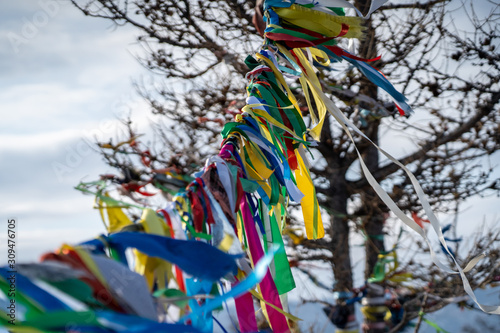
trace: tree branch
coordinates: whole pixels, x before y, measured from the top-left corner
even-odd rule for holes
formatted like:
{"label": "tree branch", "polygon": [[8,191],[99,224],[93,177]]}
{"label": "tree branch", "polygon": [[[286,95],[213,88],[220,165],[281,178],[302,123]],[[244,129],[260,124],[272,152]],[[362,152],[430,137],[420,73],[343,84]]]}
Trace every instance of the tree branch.
{"label": "tree branch", "polygon": [[[444,136],[437,138],[434,140],[430,139],[425,143],[421,147],[419,150],[399,160],[404,165],[406,165],[423,158],[431,151],[447,143],[458,139],[476,125],[481,119],[483,117],[494,111],[494,107],[500,100],[500,92],[493,94],[488,102],[480,106],[477,113],[467,121],[460,126],[455,130]],[[373,172],[373,175],[377,181],[384,179],[401,168],[393,162]],[[367,179],[363,178],[353,182],[349,182],[352,187],[359,188],[364,187],[368,185]]]}

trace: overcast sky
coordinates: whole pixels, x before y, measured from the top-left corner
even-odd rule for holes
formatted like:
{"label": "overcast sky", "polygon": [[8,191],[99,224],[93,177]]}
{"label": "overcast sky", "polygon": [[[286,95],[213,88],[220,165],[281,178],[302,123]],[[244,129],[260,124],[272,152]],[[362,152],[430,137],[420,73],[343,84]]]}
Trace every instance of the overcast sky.
{"label": "overcast sky", "polygon": [[[139,51],[134,42],[134,30],[127,27],[115,29],[108,21],[86,17],[65,1],[46,0],[0,1],[0,109],[2,116],[0,127],[0,208],[2,219],[13,217],[18,219],[19,260],[36,260],[41,253],[58,248],[62,242],[73,243],[94,237],[104,230],[97,211],[92,209],[93,198],[82,194],[72,188],[81,180],[90,181],[97,179],[99,174],[110,171],[88,144],[96,134],[103,138],[110,138],[118,132],[118,117],[131,110],[134,119],[145,130],[151,118],[145,105],[132,88],[132,80],[148,74],[137,62],[133,55]],[[461,216],[461,232],[470,232],[484,219],[491,224],[498,221],[497,197],[470,200],[463,208],[468,208]],[[387,150],[398,151],[392,142]],[[451,217],[443,217],[443,223],[451,222]],[[492,162],[499,165],[498,154]],[[0,230],[0,237],[5,237],[6,231]],[[0,264],[6,260],[0,253]]]}
{"label": "overcast sky", "polygon": [[[118,130],[118,117],[129,110],[134,110],[132,114],[144,124],[148,122],[147,109],[132,87],[132,79],[137,79],[146,72],[133,57],[135,50],[133,30],[127,28],[113,29],[109,22],[86,17],[65,1],[30,0],[26,1],[1,1],[0,7],[0,108],[2,115],[0,126],[0,208],[2,219],[13,217],[18,218],[18,260],[36,260],[42,252],[55,249],[63,242],[71,243],[93,237],[104,230],[98,212],[92,209],[93,198],[72,189],[80,180],[92,181],[108,169],[90,146],[94,136],[113,137]],[[6,230],[0,230],[0,235],[5,238]],[[7,259],[0,255],[0,263]]]}

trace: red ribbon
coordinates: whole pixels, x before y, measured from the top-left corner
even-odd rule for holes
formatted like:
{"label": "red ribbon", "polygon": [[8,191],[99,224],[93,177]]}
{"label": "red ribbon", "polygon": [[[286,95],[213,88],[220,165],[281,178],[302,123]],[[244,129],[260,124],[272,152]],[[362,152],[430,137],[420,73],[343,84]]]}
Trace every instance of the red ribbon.
{"label": "red ribbon", "polygon": [[67,264],[73,268],[79,270],[83,270],[89,273],[89,274],[78,279],[90,286],[93,292],[94,298],[104,305],[115,311],[122,313],[127,313],[119,304],[112,295],[100,281],[99,281],[85,264],[74,250],[64,249],[62,254],[49,253],[42,256],[40,260],[42,262],[48,260],[61,262]]}
{"label": "red ribbon", "polygon": [[348,58],[360,61],[367,62],[371,62],[375,61],[380,60],[381,56],[380,54],[377,58],[367,59],[359,57],[358,57],[349,53],[337,46],[324,46],[328,49],[338,56],[340,56],[338,57],[344,56]]}
{"label": "red ribbon", "polygon": [[209,198],[207,194],[204,189],[203,182],[201,178],[196,178],[196,182],[198,183],[200,192],[203,197],[207,211],[207,223],[210,224],[215,224],[215,221],[212,214],[211,206]]}
{"label": "red ribbon", "polygon": [[142,188],[146,186],[149,183],[143,184],[145,185],[140,185],[136,183],[125,183],[121,185],[126,191],[132,192],[136,192],[142,195],[147,196],[153,196],[157,194],[155,193],[151,193],[143,191]]}
{"label": "red ribbon", "polygon": [[192,190],[188,190],[190,191],[187,191],[187,195],[190,201],[193,223],[196,232],[202,232],[203,226],[204,215],[200,200],[198,196]]}
{"label": "red ribbon", "polygon": [[[173,266],[175,266],[177,284],[178,284],[179,288],[182,292],[186,292],[186,289],[184,281],[183,276],[182,270],[176,265]],[[165,219],[167,224],[170,228],[170,234],[171,238],[175,239],[175,235],[171,220],[169,215],[165,210],[161,209],[157,212],[161,212]]]}

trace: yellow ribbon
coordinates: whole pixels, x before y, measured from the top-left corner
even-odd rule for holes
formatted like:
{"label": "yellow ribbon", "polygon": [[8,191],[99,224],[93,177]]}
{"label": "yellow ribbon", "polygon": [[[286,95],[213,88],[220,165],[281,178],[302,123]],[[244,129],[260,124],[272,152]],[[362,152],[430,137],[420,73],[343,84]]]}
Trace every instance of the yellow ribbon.
{"label": "yellow ribbon", "polygon": [[313,184],[308,170],[298,150],[296,148],[295,153],[298,163],[298,168],[295,172],[295,178],[299,189],[304,195],[301,201],[301,205],[303,213],[305,228],[306,226],[306,234],[308,239],[316,239],[324,237],[324,231],[321,214],[317,200],[315,188]]}
{"label": "yellow ribbon", "polygon": [[[169,280],[173,278],[172,268],[171,264],[163,260],[149,256],[139,251],[134,249],[134,253],[136,257],[135,270],[138,273],[144,276],[150,289],[153,289],[155,278],[159,289],[166,288]],[[144,226],[144,230],[146,233],[164,236],[168,236],[169,228],[163,220],[158,216],[154,210],[148,208],[143,210],[140,222]]]}
{"label": "yellow ribbon", "polygon": [[[261,302],[268,306],[272,307],[273,309],[277,311],[283,315],[287,318],[291,320],[297,322],[297,321],[301,321],[303,320],[283,310],[264,300],[261,294],[258,292],[254,290],[249,290],[249,292]],[[265,308],[263,307],[262,307],[263,309]]]}
{"label": "yellow ribbon", "polygon": [[[109,234],[110,233],[119,231],[124,227],[128,225],[132,224],[132,222],[128,217],[122,210],[120,207],[117,207],[107,204],[96,196],[96,205],[99,210],[100,215],[106,228]],[[103,209],[106,209],[107,221],[106,220]],[[110,197],[107,192],[103,194],[106,197]]]}
{"label": "yellow ribbon", "polygon": [[[300,48],[298,48],[293,50],[298,59],[299,63],[304,70],[299,80],[301,84],[304,93],[311,117],[313,125],[309,132],[315,140],[319,140],[321,132],[327,112],[327,109],[320,95],[317,91],[321,85],[317,76],[315,68]],[[323,59],[328,56],[322,51],[315,48],[305,48],[306,52],[310,52],[312,58],[319,59],[319,58]],[[284,47],[278,44],[278,49],[286,56],[292,59],[293,57],[289,51]],[[316,105],[318,115],[316,116],[312,107],[310,93],[311,93]]]}
{"label": "yellow ribbon", "polygon": [[311,9],[297,5],[292,5],[287,8],[273,8],[273,9],[281,19],[290,24],[304,28],[321,34],[327,37],[337,37],[341,32],[343,23],[349,26],[348,32],[341,37],[348,38],[360,38],[363,34],[363,19],[356,17],[339,16],[331,15],[327,13]]}

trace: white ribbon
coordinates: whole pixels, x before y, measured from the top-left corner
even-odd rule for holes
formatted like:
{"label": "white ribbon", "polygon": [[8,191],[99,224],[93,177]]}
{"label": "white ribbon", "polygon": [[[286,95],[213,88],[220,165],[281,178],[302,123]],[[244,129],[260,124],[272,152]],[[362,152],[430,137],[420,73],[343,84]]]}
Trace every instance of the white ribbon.
{"label": "white ribbon", "polygon": [[[443,270],[452,274],[460,274],[466,293],[471,297],[481,310],[488,313],[495,314],[500,314],[500,306],[492,306],[480,304],[477,299],[465,274],[473,268],[486,254],[484,253],[472,259],[463,270],[449,250],[443,235],[441,227],[437,218],[433,212],[431,207],[416,177],[400,162],[373,142],[350,121],[322,91],[319,87],[315,87],[318,93],[324,101],[327,108],[332,115],[343,128],[353,143],[359,158],[360,164],[364,174],[367,180],[381,199],[395,214],[400,219],[408,226],[419,234],[426,242],[430,250],[432,259],[435,264]],[[383,154],[393,162],[403,169],[410,179],[413,186],[425,212],[430,221],[432,226],[438,237],[440,242],[453,261],[458,270],[458,272],[449,268],[438,259],[423,229],[414,221],[403,213],[397,205],[375,179],[365,164],[361,155],[355,144],[352,134],[347,126],[351,127],[353,130],[371,143]]]}
{"label": "white ribbon", "polygon": [[354,9],[359,16],[365,19],[369,18],[371,14],[389,0],[372,0],[371,2],[369,11],[365,17],[353,4],[352,4],[345,0],[319,0],[315,1],[305,0],[296,0],[295,3],[302,4],[312,4],[316,5],[312,9],[318,10],[332,14],[331,10],[327,9],[327,7],[334,7],[349,8]]}

